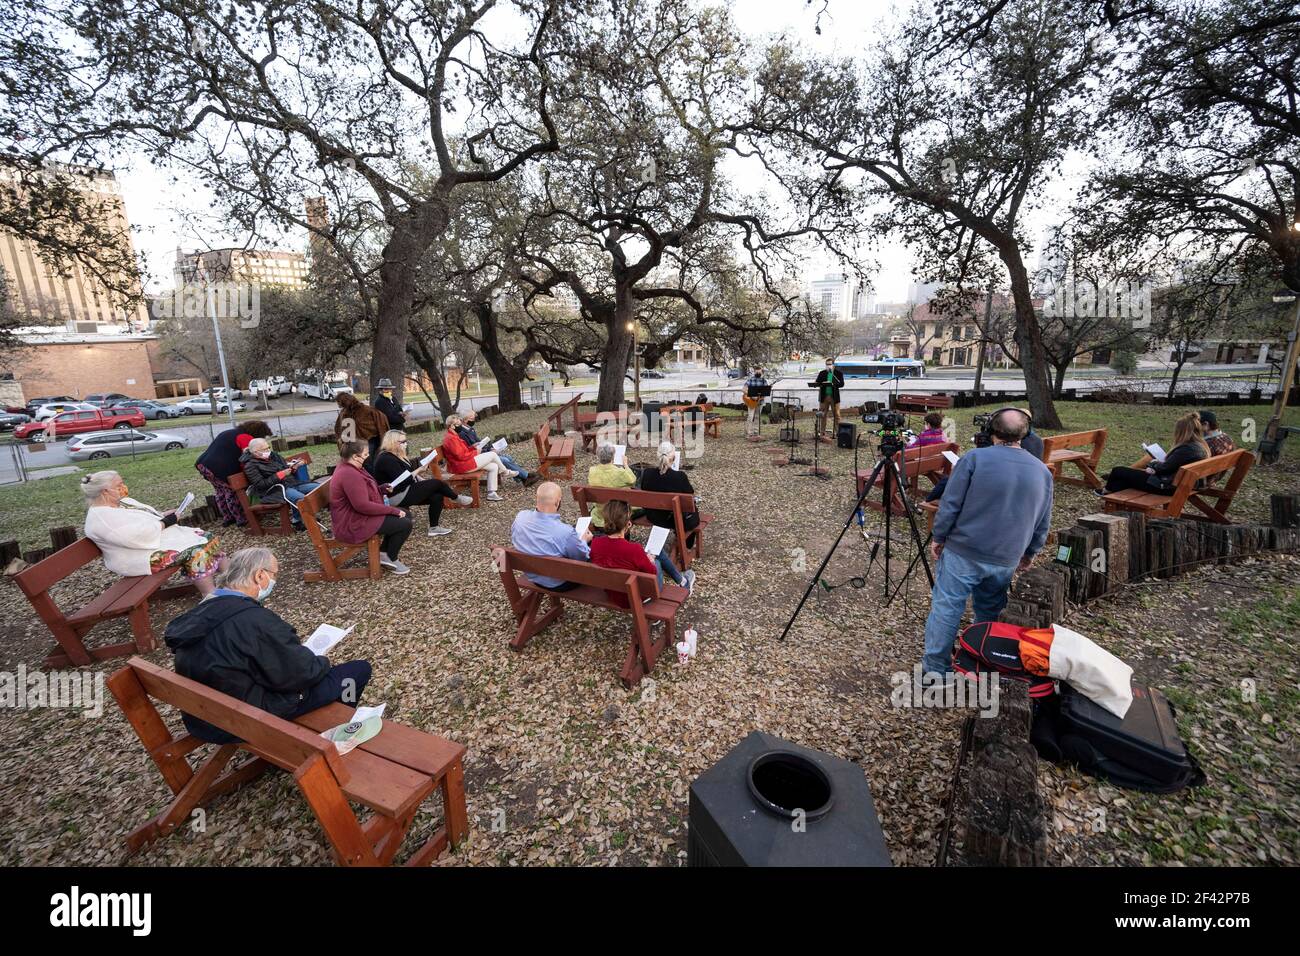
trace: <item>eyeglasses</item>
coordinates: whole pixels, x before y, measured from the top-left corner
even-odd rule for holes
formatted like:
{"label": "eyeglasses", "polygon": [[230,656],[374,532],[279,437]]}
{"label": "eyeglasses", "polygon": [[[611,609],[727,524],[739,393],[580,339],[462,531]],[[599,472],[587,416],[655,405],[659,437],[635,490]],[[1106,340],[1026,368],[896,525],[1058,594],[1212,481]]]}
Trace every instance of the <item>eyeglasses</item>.
{"label": "eyeglasses", "polygon": [[408,444],[408,441],[405,439],[401,439],[403,440],[398,440],[398,443],[404,445]]}

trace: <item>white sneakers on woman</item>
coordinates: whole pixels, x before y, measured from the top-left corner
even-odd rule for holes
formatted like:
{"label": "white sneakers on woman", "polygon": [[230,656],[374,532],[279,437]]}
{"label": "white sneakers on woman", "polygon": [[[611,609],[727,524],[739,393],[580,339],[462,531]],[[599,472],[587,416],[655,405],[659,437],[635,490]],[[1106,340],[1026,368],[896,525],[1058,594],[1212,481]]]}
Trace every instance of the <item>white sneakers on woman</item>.
{"label": "white sneakers on woman", "polygon": [[381,552],[379,563],[396,575],[404,575],[410,572],[410,568],[399,560],[390,558],[385,554]]}

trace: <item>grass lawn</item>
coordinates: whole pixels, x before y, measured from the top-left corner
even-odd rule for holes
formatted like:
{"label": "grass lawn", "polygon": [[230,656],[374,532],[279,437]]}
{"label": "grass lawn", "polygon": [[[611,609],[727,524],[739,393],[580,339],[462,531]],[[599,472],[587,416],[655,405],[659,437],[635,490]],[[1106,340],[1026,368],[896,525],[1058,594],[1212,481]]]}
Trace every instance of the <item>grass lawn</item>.
{"label": "grass lawn", "polygon": [[[866,774],[895,865],[932,865],[965,712],[895,707],[892,679],[918,661],[929,596],[922,573],[911,576],[899,601],[882,607],[879,569],[861,535],[849,533],[826,570],[825,581],[837,586],[860,574],[868,586],[816,589],[786,641],[776,639],[853,506],[852,452],[825,445],[818,454],[833,478],[822,483],[767,461],[776,441],[748,444],[742,423],[730,417],[687,474],[711,514],[695,592],[677,621],[700,632],[700,654],[685,667],[663,658],[640,688],[625,690],[615,678],[629,640],[624,617],[574,605],[520,654],[507,648],[515,629],[488,546],[508,542],[513,515],[532,504],[532,494],[507,481],[504,502],[443,513],[452,535],[429,539],[422,508],[401,558],[414,569],[409,576],[329,584],[302,581],[316,559],[305,536],[254,539],[235,529],[218,529],[225,551],[262,543],[274,549],[282,567],[270,606],[305,635],[322,622],[356,626],[333,657],[369,659],[376,673],[364,703],[387,703],[387,717],[464,743],[471,838],[445,865],[683,865],[690,783],[754,729],[857,762]],[[1300,559],[1271,557],[1136,585],[1066,615],[1065,621],[1121,657],[1178,704],[1180,731],[1210,777],[1206,786],[1167,797],[1136,794],[1105,786],[1068,768],[1041,765],[1040,781],[1054,814],[1048,855],[1052,864],[1300,863],[1300,774],[1294,749],[1300,678],[1294,635],[1300,627]],[[163,804],[169,792],[111,698],[97,720],[53,708],[12,712],[0,773],[24,785],[0,789],[0,864],[326,865],[330,856],[322,834],[287,774],[270,775],[211,804],[204,833],[185,827],[127,859],[122,837]],[[74,475],[0,490],[0,535],[43,545],[50,525],[80,524],[83,511]],[[1103,467],[1133,462],[1142,440],[1166,443],[1180,408],[1061,403],[1068,429],[1112,428]],[[187,490],[205,492],[189,451],[115,463],[139,500],[171,508]],[[0,582],[0,670],[38,667],[52,640],[11,581]],[[1281,466],[1254,470],[1231,513],[1240,520],[1266,520],[1268,491],[1297,490],[1299,443],[1292,443]],[[79,607],[113,579],[99,567],[55,588],[55,600]],[[1067,526],[1100,504],[1088,491],[1063,486],[1056,497],[1053,527]],[[539,409],[499,415],[485,424],[495,435],[532,430],[546,418]],[[1267,407],[1222,409],[1221,423],[1238,440],[1243,416],[1266,422]],[[411,840],[421,839],[439,819],[436,801],[417,814]],[[188,603],[169,601],[152,609],[156,634]],[[92,632],[91,643],[119,641],[128,627],[115,621]],[[335,459],[329,447],[312,448],[314,474]],[[971,409],[955,416],[963,446],[969,446]],[[595,457],[580,451],[574,480],[582,481]],[[530,442],[510,448],[527,467],[535,461]],[[649,462],[654,450],[630,447],[629,460]],[[162,646],[148,659],[169,667],[172,655]],[[578,512],[567,491],[562,514],[571,522]],[[418,447],[440,440],[438,434],[415,436]]]}

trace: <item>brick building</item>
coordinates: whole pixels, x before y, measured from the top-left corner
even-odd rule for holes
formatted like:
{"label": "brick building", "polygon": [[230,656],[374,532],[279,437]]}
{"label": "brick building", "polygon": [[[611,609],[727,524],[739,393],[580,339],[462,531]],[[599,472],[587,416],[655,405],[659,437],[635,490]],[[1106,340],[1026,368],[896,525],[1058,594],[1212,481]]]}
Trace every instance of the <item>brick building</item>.
{"label": "brick building", "polygon": [[156,342],[156,337],[148,334],[122,333],[73,333],[61,331],[34,331],[21,336],[23,345],[4,357],[3,368],[20,385],[24,398],[46,395],[68,395],[80,398],[88,394],[116,392],[139,398],[152,398],[156,396],[154,367],[150,353],[150,344]]}

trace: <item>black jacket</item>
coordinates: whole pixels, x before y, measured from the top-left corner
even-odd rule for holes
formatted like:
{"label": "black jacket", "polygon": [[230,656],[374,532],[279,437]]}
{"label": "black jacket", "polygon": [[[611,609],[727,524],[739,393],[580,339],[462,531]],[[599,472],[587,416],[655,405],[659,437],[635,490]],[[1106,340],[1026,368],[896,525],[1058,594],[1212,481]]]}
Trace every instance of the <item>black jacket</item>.
{"label": "black jacket", "polygon": [[[816,376],[815,383],[819,385],[830,385],[832,403],[840,404],[840,390],[844,385],[844,376],[837,368],[829,372],[824,369]],[[824,388],[818,388],[818,398],[819,402],[824,396]]]}
{"label": "black jacket", "polygon": [[[656,465],[652,465],[642,471],[639,485],[642,490],[650,492],[693,495],[693,487],[684,472],[670,469],[661,473]],[[653,509],[646,509],[646,516],[654,525],[674,529],[672,512]],[[694,527],[698,522],[698,516],[693,513],[686,516],[684,520],[688,529]]]}
{"label": "black jacket", "polygon": [[405,425],[405,417],[401,408],[393,399],[381,394],[373,403],[373,407],[384,414],[388,420],[390,429],[403,429]]}
{"label": "black jacket", "polygon": [[[404,460],[399,456],[389,452],[381,452],[375,462],[373,475],[379,485],[392,485],[393,481],[405,471],[414,472],[419,466],[419,460]],[[406,482],[402,487],[407,487]]]}
{"label": "black jacket", "polygon": [[1148,483],[1163,490],[1172,489],[1174,477],[1181,467],[1201,461],[1206,457],[1205,450],[1194,441],[1177,446],[1168,452],[1164,462],[1151,462],[1150,466],[1156,473]]}
{"label": "black jacket", "polygon": [[[170,622],[163,637],[174,654],[176,673],[280,717],[287,717],[300,704],[308,690],[329,672],[329,659],[316,655],[300,643],[296,629],[249,596],[222,596],[208,598]],[[229,742],[228,735],[203,721],[184,714],[185,725],[196,737],[214,742]]]}
{"label": "black jacket", "polygon": [[201,465],[207,468],[222,482],[240,471],[240,460],[241,452],[236,443],[237,431],[232,428],[218,433],[196,461],[196,465]]}
{"label": "black jacket", "polygon": [[[249,483],[249,490],[256,495],[261,503],[268,504],[283,503],[285,499],[281,488],[276,486],[295,487],[303,483],[289,467],[284,458],[273,451],[268,459],[259,459],[247,449],[239,459],[240,465]],[[279,472],[287,471],[283,478],[279,477]]]}

